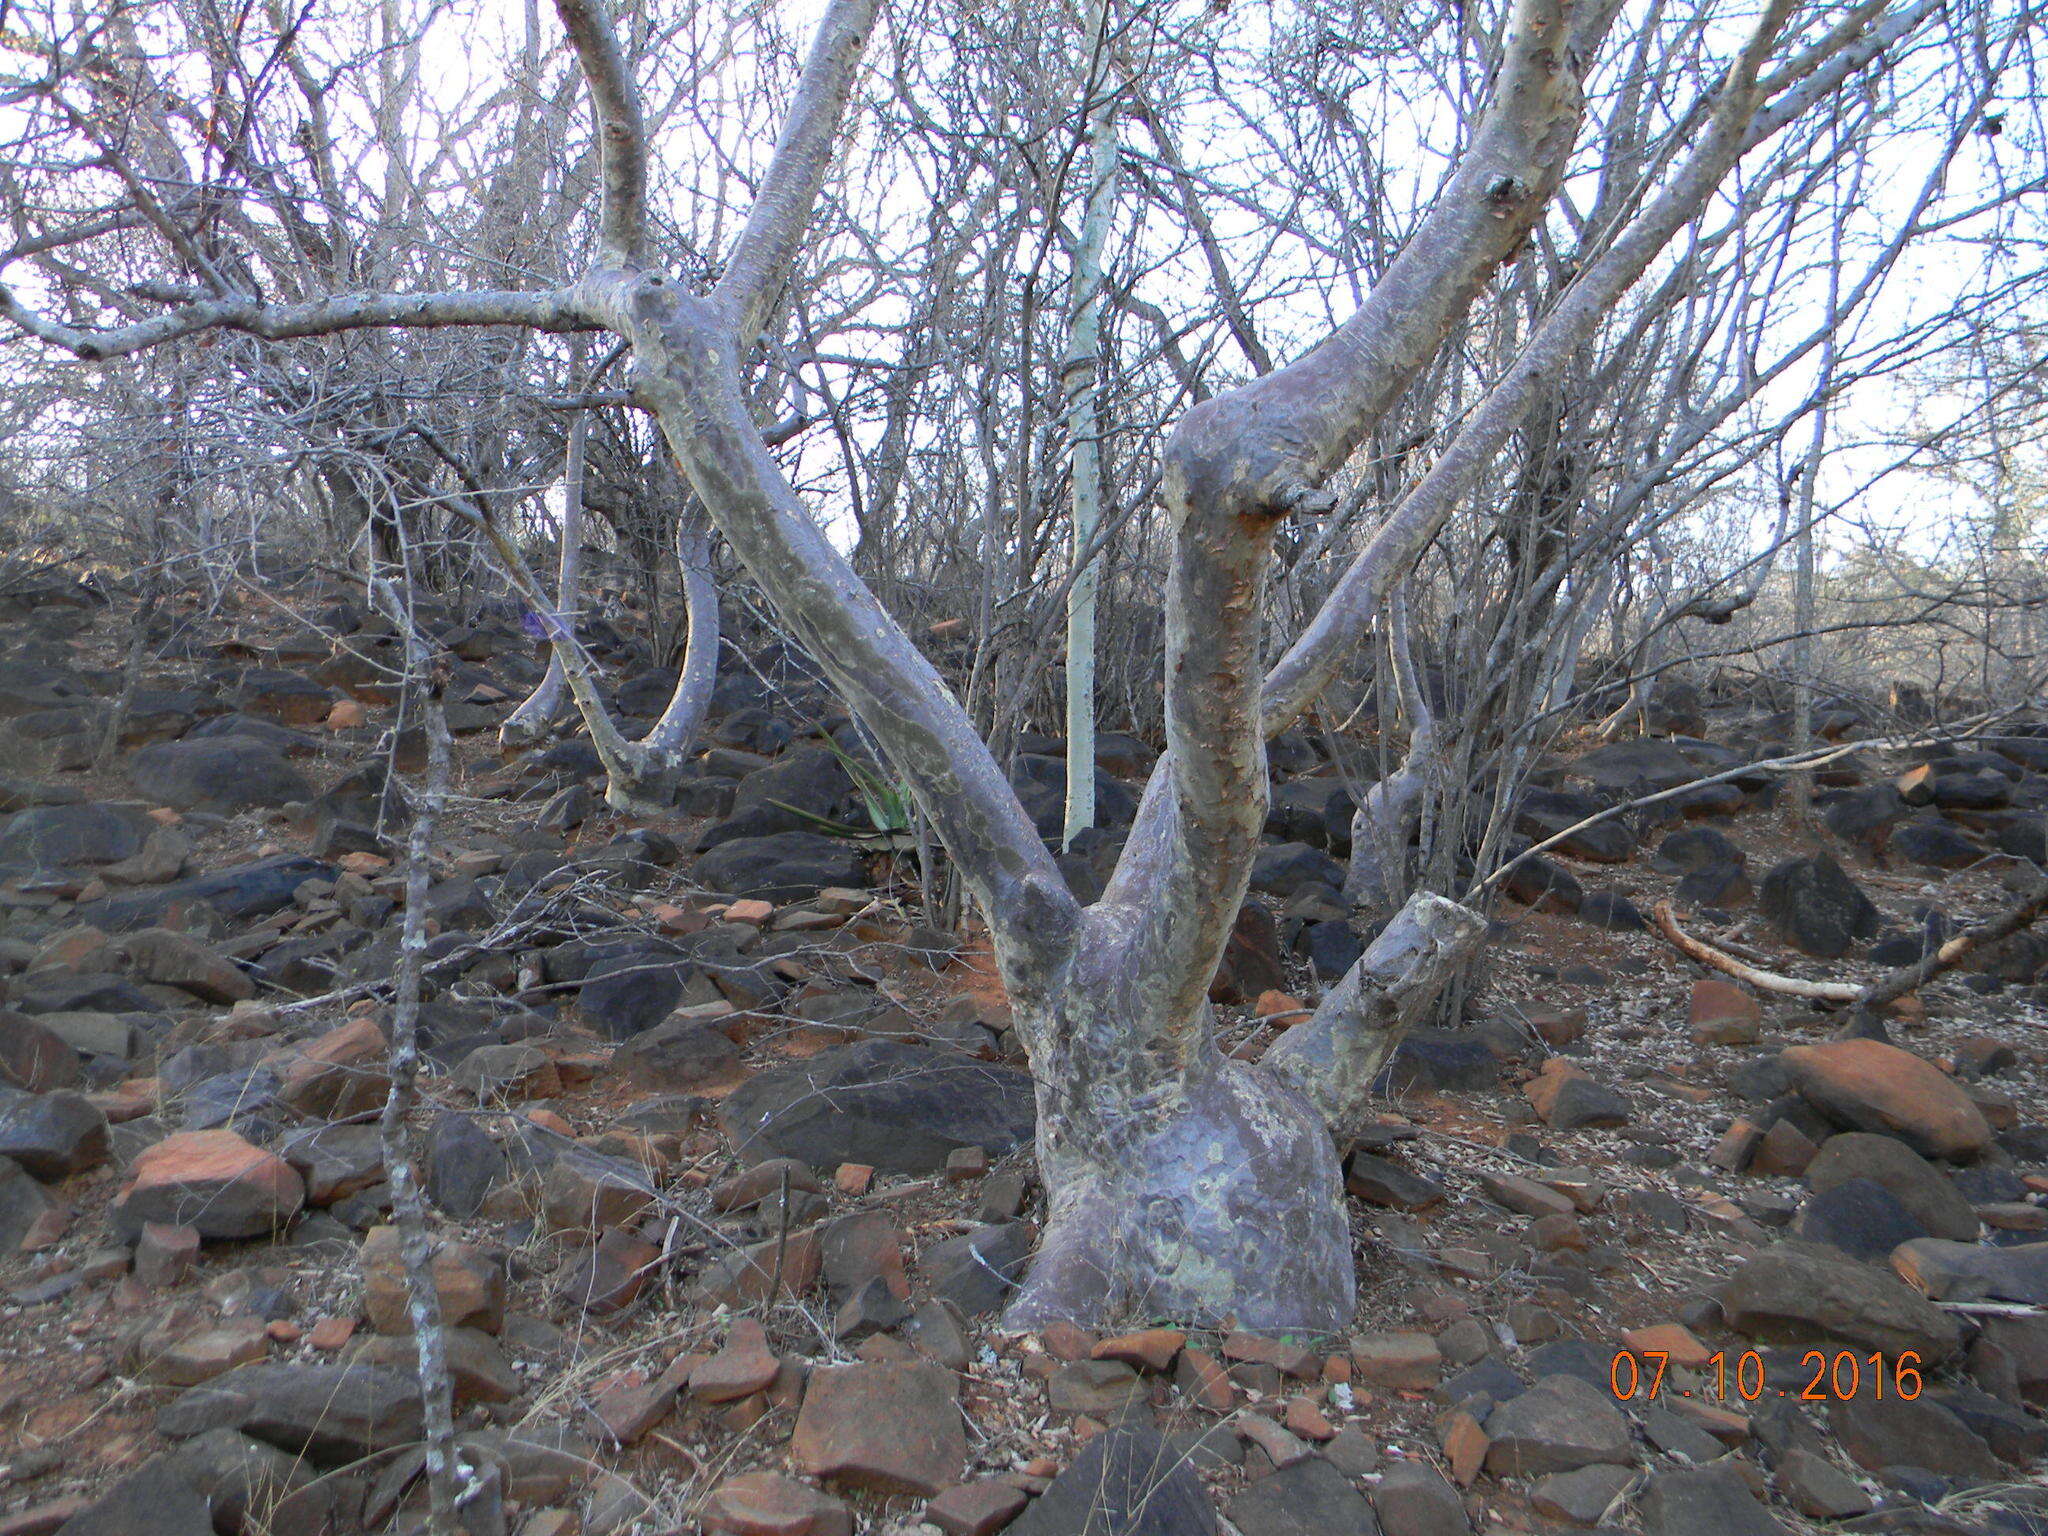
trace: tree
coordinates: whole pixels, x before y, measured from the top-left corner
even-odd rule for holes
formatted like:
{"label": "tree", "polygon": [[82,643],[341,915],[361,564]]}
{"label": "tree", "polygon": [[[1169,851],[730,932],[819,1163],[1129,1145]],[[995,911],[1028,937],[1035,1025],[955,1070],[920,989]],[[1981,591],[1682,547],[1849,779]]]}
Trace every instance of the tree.
{"label": "tree", "polygon": [[345,289],[294,303],[269,303],[211,262],[192,276],[202,293],[121,325],[67,324],[0,288],[0,317],[73,356],[102,361],[212,330],[278,340],[378,327],[610,331],[631,349],[637,401],[652,412],[705,512],[914,792],[985,916],[1038,1089],[1038,1160],[1050,1201],[1044,1243],[1010,1314],[1021,1325],[1134,1311],[1272,1330],[1333,1331],[1350,1316],[1354,1281],[1332,1132],[1359,1116],[1389,1050],[1483,933],[1481,917],[1427,892],[1413,897],[1311,1017],[1254,1066],[1222,1055],[1206,995],[1245,895],[1268,804],[1265,741],[1300,718],[1452,512],[1483,491],[1494,462],[1623,296],[1703,209],[1742,156],[1862,77],[1939,12],[1935,1],[1835,13],[1775,0],[1682,117],[1659,176],[1579,259],[1574,277],[1340,576],[1319,611],[1270,672],[1262,664],[1269,570],[1278,526],[1331,511],[1330,483],[1436,357],[1494,273],[1520,253],[1562,182],[1582,124],[1584,87],[1620,6],[1515,0],[1498,40],[1488,101],[1438,199],[1351,317],[1298,359],[1188,410],[1164,445],[1161,495],[1172,524],[1165,596],[1165,750],[1102,899],[1077,902],[966,711],[811,515],[756,426],[744,380],[793,270],[828,170],[876,0],[832,0],[821,22],[768,170],[715,281],[700,287],[658,269],[649,227],[649,136],[633,72],[599,0],[556,0],[596,109],[603,160],[596,258],[563,288],[397,293]]}

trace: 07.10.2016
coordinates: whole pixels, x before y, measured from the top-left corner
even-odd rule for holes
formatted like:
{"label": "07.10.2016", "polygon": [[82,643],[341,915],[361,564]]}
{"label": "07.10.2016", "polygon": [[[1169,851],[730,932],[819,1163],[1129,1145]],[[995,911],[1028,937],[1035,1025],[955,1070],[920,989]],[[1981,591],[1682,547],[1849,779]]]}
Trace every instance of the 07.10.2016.
{"label": "07.10.2016", "polygon": [[[1889,1394],[1908,1400],[1919,1397],[1924,1387],[1919,1353],[1907,1350],[1892,1356],[1880,1351],[1862,1357],[1846,1349],[1833,1354],[1811,1349],[1802,1357],[1800,1369],[1805,1385],[1775,1389],[1775,1396],[1822,1402],[1854,1399],[1868,1390],[1877,1399]],[[1677,1395],[1755,1401],[1769,1394],[1765,1361],[1757,1350],[1746,1350],[1733,1358],[1724,1350],[1713,1353],[1705,1362],[1706,1381],[1699,1389],[1682,1388]],[[1610,1388],[1618,1400],[1645,1395],[1653,1400],[1665,1393],[1670,1351],[1616,1351],[1610,1366]]]}

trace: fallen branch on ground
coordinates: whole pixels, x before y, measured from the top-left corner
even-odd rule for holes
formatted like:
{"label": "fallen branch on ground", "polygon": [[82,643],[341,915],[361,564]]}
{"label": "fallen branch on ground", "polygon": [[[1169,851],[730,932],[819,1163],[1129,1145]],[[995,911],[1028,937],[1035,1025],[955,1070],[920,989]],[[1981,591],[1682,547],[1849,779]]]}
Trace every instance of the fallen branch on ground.
{"label": "fallen branch on ground", "polygon": [[1654,907],[1653,918],[1660,932],[1680,951],[1703,964],[1745,982],[1761,991],[1834,1003],[1854,1003],[1862,997],[1864,989],[1850,983],[1808,981],[1771,972],[1748,964],[1684,932],[1679,926],[1668,901],[1658,901]]}

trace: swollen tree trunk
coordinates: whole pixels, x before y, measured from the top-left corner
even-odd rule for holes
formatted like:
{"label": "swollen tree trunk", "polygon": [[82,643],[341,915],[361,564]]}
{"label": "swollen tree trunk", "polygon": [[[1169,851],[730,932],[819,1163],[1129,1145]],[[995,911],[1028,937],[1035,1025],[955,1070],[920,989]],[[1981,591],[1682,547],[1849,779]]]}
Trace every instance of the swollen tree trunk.
{"label": "swollen tree trunk", "polygon": [[1068,348],[1063,364],[1068,438],[1071,445],[1072,557],[1078,568],[1069,589],[1065,685],[1066,749],[1066,794],[1062,844],[1066,846],[1095,822],[1095,629],[1099,564],[1091,549],[1101,522],[1103,412],[1099,395],[1103,255],[1114,207],[1118,156],[1115,94],[1108,86],[1108,0],[1093,0],[1091,32],[1093,48],[1086,77],[1089,151],[1089,180],[1081,238],[1075,262]]}

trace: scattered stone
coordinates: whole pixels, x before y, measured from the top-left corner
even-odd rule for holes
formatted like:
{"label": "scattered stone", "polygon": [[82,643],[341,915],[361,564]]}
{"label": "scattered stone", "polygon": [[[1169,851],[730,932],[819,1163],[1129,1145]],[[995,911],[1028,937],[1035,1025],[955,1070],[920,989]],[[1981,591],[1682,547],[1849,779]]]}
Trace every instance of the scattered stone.
{"label": "scattered stone", "polygon": [[1596,1463],[1627,1465],[1633,1460],[1632,1439],[1627,1421],[1615,1406],[1612,1394],[1571,1376],[1548,1376],[1518,1396],[1494,1409],[1484,1423],[1490,1444],[1484,1465],[1499,1476],[1530,1476],[1570,1470]]}
{"label": "scattered stone", "polygon": [[1816,1520],[1839,1521],[1868,1513],[1874,1507],[1872,1499],[1852,1479],[1816,1452],[1795,1447],[1779,1460],[1776,1469],[1777,1484],[1789,1503],[1802,1515]]}
{"label": "scattered stone", "polygon": [[188,1225],[207,1238],[247,1238],[275,1232],[288,1223],[304,1204],[304,1186],[299,1174],[280,1158],[257,1147],[229,1129],[176,1133],[144,1151],[132,1164],[129,1180],[110,1207],[110,1218],[121,1236],[135,1238],[146,1221]]}
{"label": "scattered stone", "polygon": [[1884,1259],[1900,1244],[1927,1235],[1926,1230],[1888,1190],[1869,1180],[1849,1179],[1811,1197],[1793,1221],[1793,1230],[1807,1241],[1826,1244],[1861,1260]]}
{"label": "scattered stone", "polygon": [[929,1498],[958,1480],[966,1465],[966,1441],[950,1377],[932,1365],[884,1363],[819,1368],[811,1372],[790,1447],[792,1462],[806,1473],[881,1493],[910,1493]]}

